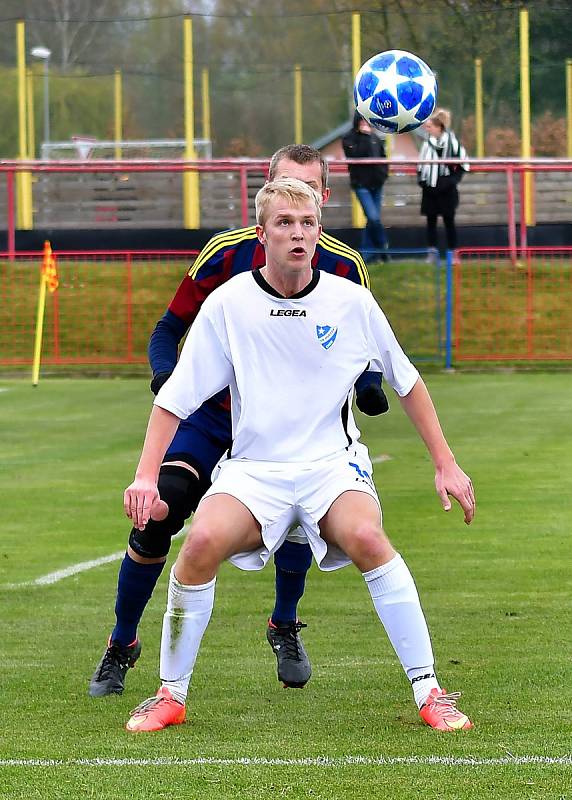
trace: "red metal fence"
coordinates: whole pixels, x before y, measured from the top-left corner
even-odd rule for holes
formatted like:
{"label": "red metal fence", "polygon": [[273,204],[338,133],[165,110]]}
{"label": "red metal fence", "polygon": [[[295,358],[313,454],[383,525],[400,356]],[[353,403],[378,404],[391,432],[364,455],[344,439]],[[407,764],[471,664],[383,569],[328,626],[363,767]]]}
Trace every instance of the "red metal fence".
{"label": "red metal fence", "polygon": [[572,246],[555,248],[547,247],[526,248],[517,252],[510,248],[474,248],[457,250],[454,271],[453,313],[453,360],[458,362],[483,361],[567,361],[572,359]]}
{"label": "red metal fence", "polygon": [[[166,252],[109,251],[105,252],[56,252],[59,283],[57,291],[47,297],[44,328],[42,363],[52,365],[147,364],[147,347],[150,334],[156,322],[162,315],[197,251]],[[9,258],[7,254],[0,254],[0,366],[24,366],[32,363],[42,253],[18,253],[17,258]]]}
{"label": "red metal fence", "polygon": [[[572,247],[519,249],[515,259],[513,248],[478,248],[457,250],[452,280],[445,280],[445,265],[428,266],[422,253],[372,271],[372,284],[408,352],[416,359],[440,363],[485,362],[548,362],[572,360]],[[42,361],[43,365],[146,365],[148,339],[157,320],[161,317],[197,251],[175,252],[110,251],[106,252],[57,252],[59,289],[47,297]],[[20,367],[32,364],[42,253],[22,253],[11,259],[0,253],[0,367]]]}

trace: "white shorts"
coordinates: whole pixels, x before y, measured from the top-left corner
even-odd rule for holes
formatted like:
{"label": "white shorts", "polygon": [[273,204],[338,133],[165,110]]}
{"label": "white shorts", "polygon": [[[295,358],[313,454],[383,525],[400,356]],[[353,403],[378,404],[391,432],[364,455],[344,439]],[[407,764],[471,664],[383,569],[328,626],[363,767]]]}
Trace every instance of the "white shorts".
{"label": "white shorts", "polygon": [[296,532],[289,537],[295,541],[306,541],[297,534],[301,528],[307,539],[319,568],[325,571],[334,570],[352,562],[337,546],[325,542],[320,536],[319,523],[335,500],[347,490],[362,491],[374,498],[381,510],[380,502],[373,483],[372,468],[366,446],[359,444],[328,459],[316,462],[278,464],[271,462],[236,460],[231,459],[221,463],[213,482],[205,497],[222,493],[228,494],[240,500],[251,512],[260,525],[263,545],[256,550],[238,553],[228,560],[243,570],[258,570],[263,568],[271,556],[281,545],[292,530]]}

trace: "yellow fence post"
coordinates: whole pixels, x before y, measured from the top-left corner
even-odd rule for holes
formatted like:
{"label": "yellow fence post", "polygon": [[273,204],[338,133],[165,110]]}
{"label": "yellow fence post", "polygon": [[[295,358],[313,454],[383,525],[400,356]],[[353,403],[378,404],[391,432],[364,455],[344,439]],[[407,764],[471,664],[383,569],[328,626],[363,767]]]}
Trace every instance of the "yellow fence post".
{"label": "yellow fence post", "polygon": [[114,153],[115,160],[120,160],[122,156],[121,142],[123,141],[123,104],[122,75],[121,70],[116,69],[114,73],[114,138],[115,142]]}
{"label": "yellow fence post", "polygon": [[[361,15],[355,11],[352,15],[352,72],[353,70],[352,80],[356,80],[354,79],[362,65],[361,58]],[[366,218],[354,192],[351,193],[352,201],[352,226],[356,228],[363,228],[366,223]]]}
{"label": "yellow fence post", "polygon": [[31,160],[35,158],[35,130],[34,107],[34,92],[33,73],[31,69],[27,69],[26,92],[27,118],[27,144],[28,156]]}
{"label": "yellow fence post", "polygon": [[297,145],[303,143],[303,121],[302,98],[302,76],[300,64],[296,64],[294,71],[294,125],[295,129],[294,134],[295,138],[294,140]]}
{"label": "yellow fence post", "polygon": [[[185,158],[188,162],[196,160],[196,153],[194,147],[194,119],[193,66],[192,21],[190,17],[185,17],[183,21],[184,55],[184,106]],[[183,174],[183,219],[184,227],[190,229],[196,229],[200,227],[200,213],[199,176],[198,172],[185,170]]]}
{"label": "yellow fence post", "polygon": [[572,159],[572,59],[567,59],[566,64],[566,108],[567,130],[567,157]]}
{"label": "yellow fence post", "polygon": [[203,116],[202,125],[202,135],[205,140],[210,141],[211,139],[211,128],[210,105],[209,71],[207,67],[203,67],[201,74],[202,104],[202,112]]}
{"label": "yellow fence post", "polygon": [[476,146],[476,154],[478,158],[484,158],[484,136],[483,113],[482,73],[482,63],[480,57],[475,60],[475,124]]}
{"label": "yellow fence post", "polygon": [[[530,93],[529,56],[529,18],[527,9],[523,8],[520,12],[520,79],[521,101],[521,154],[524,159],[529,159],[531,155]],[[520,200],[525,203],[525,221],[527,226],[535,225],[534,212],[534,199],[533,195],[534,187],[532,173],[527,171],[524,178],[525,197]]]}
{"label": "yellow fence post", "polygon": [[[27,122],[26,118],[27,102],[27,86],[25,48],[25,24],[22,20],[16,23],[17,55],[18,110],[18,130],[19,150],[18,159],[27,160],[29,156],[27,137]],[[17,227],[24,230],[32,230],[32,199],[31,172],[18,172],[17,177]]]}

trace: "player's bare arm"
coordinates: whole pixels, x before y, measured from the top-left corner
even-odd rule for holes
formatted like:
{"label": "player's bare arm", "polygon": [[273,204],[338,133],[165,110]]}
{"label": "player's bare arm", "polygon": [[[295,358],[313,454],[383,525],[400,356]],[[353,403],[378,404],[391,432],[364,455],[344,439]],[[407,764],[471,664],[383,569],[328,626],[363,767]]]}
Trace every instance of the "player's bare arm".
{"label": "player's bare arm", "polygon": [[174,436],[180,421],[179,417],[158,406],[153,406],[150,417],[141,456],[136,471],[134,480],[126,489],[124,495],[124,507],[126,515],[132,520],[134,527],[143,530],[152,515],[156,518],[160,517],[164,510],[165,503],[160,500],[157,484],[160,467],[167,449]]}
{"label": "player's bare arm", "polygon": [[410,392],[400,399],[402,406],[426,445],[435,466],[435,486],[444,510],[448,512],[451,508],[450,496],[454,497],[463,508],[465,524],[470,524],[475,515],[476,503],[474,490],[471,480],[458,465],[442,431],[433,403],[423,380],[419,378]]}

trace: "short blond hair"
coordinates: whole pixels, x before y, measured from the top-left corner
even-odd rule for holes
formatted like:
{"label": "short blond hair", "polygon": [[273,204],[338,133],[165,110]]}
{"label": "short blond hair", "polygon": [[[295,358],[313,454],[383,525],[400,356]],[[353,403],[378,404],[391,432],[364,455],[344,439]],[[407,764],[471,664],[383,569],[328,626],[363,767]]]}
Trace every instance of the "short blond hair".
{"label": "short blond hair", "polygon": [[318,224],[321,220],[321,199],[315,190],[302,181],[292,178],[285,178],[267,182],[258,192],[255,199],[256,219],[258,225],[264,225],[269,204],[276,197],[283,199],[296,208],[309,201],[314,204]]}
{"label": "short blond hair", "polygon": [[447,110],[443,108],[438,108],[431,114],[430,119],[434,124],[438,125],[444,130],[449,128],[451,124],[451,113]]}

